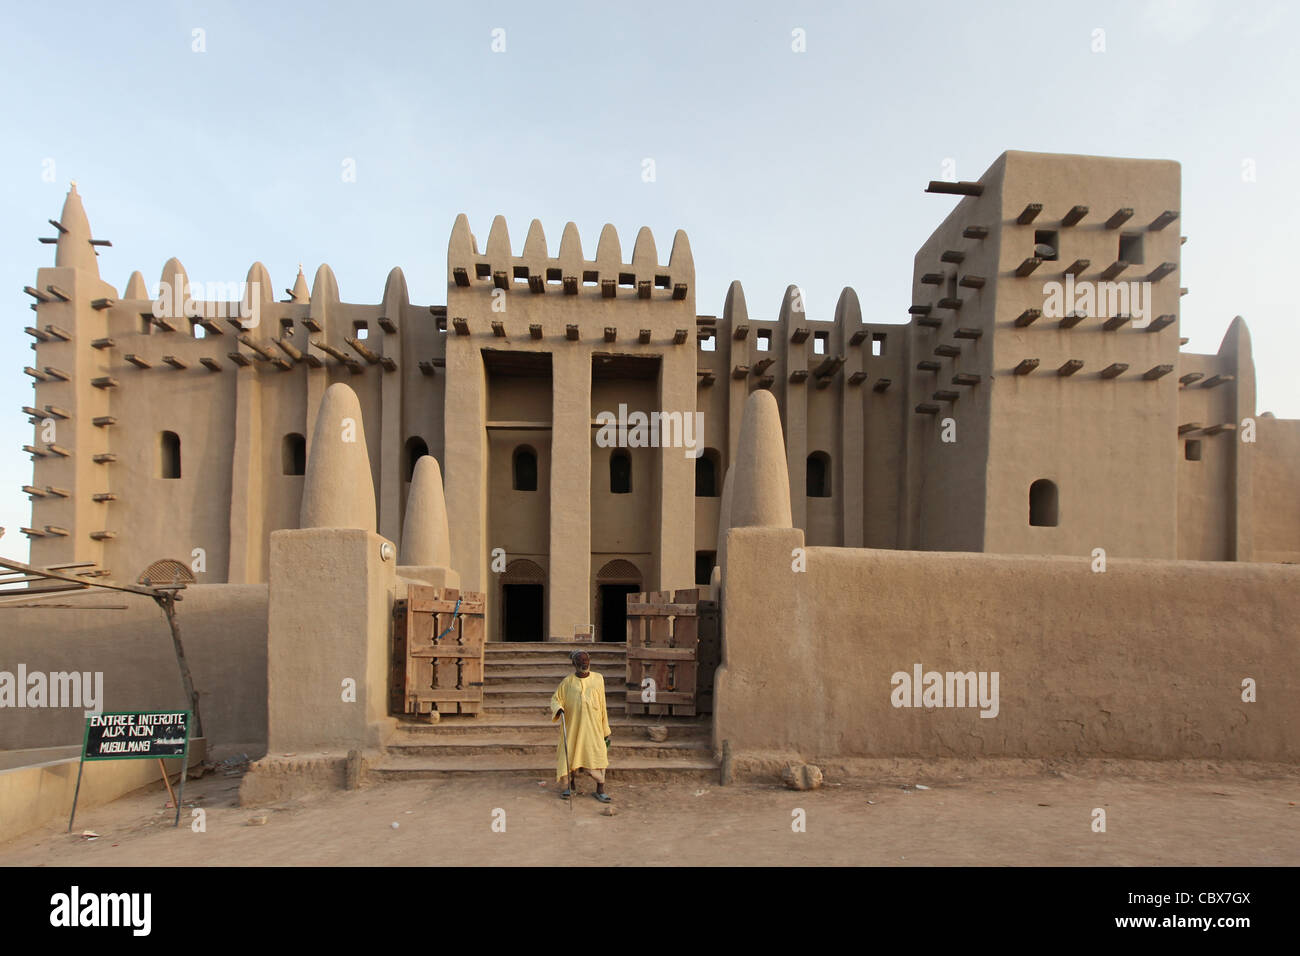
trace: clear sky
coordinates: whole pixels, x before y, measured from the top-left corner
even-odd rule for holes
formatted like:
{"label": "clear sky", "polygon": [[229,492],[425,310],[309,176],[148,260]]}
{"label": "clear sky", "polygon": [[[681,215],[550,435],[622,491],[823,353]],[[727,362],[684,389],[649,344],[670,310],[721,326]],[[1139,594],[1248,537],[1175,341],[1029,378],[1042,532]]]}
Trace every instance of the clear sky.
{"label": "clear sky", "polygon": [[1299,5],[1281,2],[1156,0],[1115,3],[678,3],[103,3],[20,4],[6,0],[0,14],[0,130],[0,301],[8,302],[0,346],[0,554],[25,558],[31,460],[21,449],[33,432],[20,407],[31,402],[28,298],[20,291],[54,255],[35,238],[51,234],[70,180],[76,180],[95,236],[112,240],[99,259],[102,276],[121,291],[136,268],[152,289],[168,256],[180,258],[193,282],[241,281],[254,260],[264,261],[278,290],[328,261],[346,302],[379,302],[388,270],[403,267],[414,303],[445,303],[445,248],[455,214],[465,211],[482,244],[494,214],[506,216],[516,252],[536,217],[554,250],[566,221],[576,222],[589,257],[604,222],[617,226],[627,255],[639,226],[650,225],[665,261],[677,227],[688,231],[696,263],[698,312],[719,314],[729,281],[743,281],[751,316],[775,318],[787,283],[802,287],[810,319],[830,319],[841,288],[856,288],[868,321],[906,321],[913,253],[956,201],[922,192],[930,178],[976,179],[1006,149],[1174,159],[1182,165],[1182,320],[1189,351],[1215,352],[1233,315],[1245,316],[1255,345],[1259,410],[1300,418],[1295,247],[1300,185]]}

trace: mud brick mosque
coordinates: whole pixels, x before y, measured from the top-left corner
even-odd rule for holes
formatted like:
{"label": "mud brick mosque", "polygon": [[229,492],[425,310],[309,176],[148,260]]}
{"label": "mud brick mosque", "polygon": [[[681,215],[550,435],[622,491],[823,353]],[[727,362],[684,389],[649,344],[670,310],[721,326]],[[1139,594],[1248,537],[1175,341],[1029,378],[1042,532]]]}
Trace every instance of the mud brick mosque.
{"label": "mud brick mosque", "polygon": [[[400,546],[415,463],[431,454],[444,475],[451,561],[463,588],[485,593],[488,640],[570,640],[576,628],[595,624],[597,639],[621,640],[624,594],[708,584],[717,559],[724,476],[736,457],[743,408],[752,391],[768,390],[780,412],[793,525],[811,546],[1021,555],[1086,555],[1097,546],[1124,557],[1215,562],[1300,561],[1300,422],[1256,415],[1252,341],[1242,318],[1233,319],[1216,353],[1180,351],[1180,171],[1177,162],[1006,152],[975,182],[931,182],[929,192],[956,194],[957,204],[915,255],[911,302],[863,303],[846,287],[831,315],[808,315],[793,284],[777,309],[752,312],[735,281],[716,315],[699,314],[690,241],[677,231],[666,259],[644,227],[629,248],[607,224],[590,258],[571,223],[553,246],[535,220],[518,249],[499,216],[481,245],[463,214],[451,225],[444,303],[410,303],[401,269],[390,271],[378,304],[345,303],[328,264],[277,299],[267,269],[255,262],[234,301],[207,301],[176,258],[163,265],[157,302],[137,271],[121,292],[100,278],[95,239],[74,185],[54,226],[55,265],[37,270],[32,302],[31,417],[31,564],[89,563],[102,576],[131,581],[156,559],[202,553],[200,584],[267,582],[271,531],[298,528],[315,420],[328,387],[342,381],[358,396],[375,495],[375,532]],[[606,447],[596,440],[601,414],[704,413],[693,454],[680,447]],[[1047,287],[1069,282],[1071,288],[1121,287],[1133,297],[1099,294],[1079,308],[1053,309]]]}

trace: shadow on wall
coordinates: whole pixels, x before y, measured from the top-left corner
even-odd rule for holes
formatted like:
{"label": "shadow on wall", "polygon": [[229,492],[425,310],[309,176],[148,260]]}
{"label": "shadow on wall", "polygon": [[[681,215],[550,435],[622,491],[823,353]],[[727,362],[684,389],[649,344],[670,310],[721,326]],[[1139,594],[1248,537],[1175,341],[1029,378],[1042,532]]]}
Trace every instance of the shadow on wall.
{"label": "shadow on wall", "polygon": [[[29,695],[37,684],[30,675],[57,673],[77,672],[83,675],[80,699],[72,700],[72,682],[47,691],[46,707],[5,707],[0,712],[0,750],[80,744],[84,726],[84,712],[90,703],[105,711],[186,709],[187,702],[167,623],[158,605],[144,596],[113,592],[93,592],[60,598],[73,608],[0,609],[5,637],[0,671],[17,676],[20,665],[28,677]],[[267,586],[219,584],[187,587],[177,610],[181,636],[199,698],[205,733],[212,748],[238,747],[253,757],[265,752],[267,736]],[[96,686],[102,687],[102,701],[86,700]]]}

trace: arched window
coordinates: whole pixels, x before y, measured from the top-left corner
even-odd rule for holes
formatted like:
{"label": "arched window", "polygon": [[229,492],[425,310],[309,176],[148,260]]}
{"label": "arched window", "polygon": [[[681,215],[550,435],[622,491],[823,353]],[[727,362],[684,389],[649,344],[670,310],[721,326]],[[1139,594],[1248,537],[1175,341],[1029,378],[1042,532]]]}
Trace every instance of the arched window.
{"label": "arched window", "polygon": [[826,453],[821,451],[810,454],[807,459],[806,470],[806,496],[810,498],[823,498],[831,496],[831,477],[830,458]]}
{"label": "arched window", "polygon": [[413,436],[407,439],[404,448],[402,472],[404,481],[408,482],[412,480],[416,463],[419,458],[429,454],[427,443],[420,436]]}
{"label": "arched window", "polygon": [[1054,527],[1058,525],[1058,490],[1055,483],[1047,479],[1037,479],[1031,484],[1029,492],[1030,518],[1029,522],[1031,526],[1043,526]]}
{"label": "arched window", "polygon": [[715,497],[719,496],[718,479],[720,471],[720,455],[718,451],[707,447],[696,460],[696,486],[695,493],[696,497]]}
{"label": "arched window", "polygon": [[181,442],[177,433],[170,431],[162,431],[160,438],[160,477],[167,479],[179,479],[181,475]]}
{"label": "arched window", "polygon": [[513,489],[517,491],[537,492],[538,482],[538,465],[536,452],[530,446],[520,445],[513,452]]}
{"label": "arched window", "polygon": [[610,491],[614,494],[626,494],[632,491],[632,471],[630,454],[624,450],[616,450],[611,453],[609,469],[610,473]]}
{"label": "arched window", "polygon": [[296,433],[289,433],[284,436],[282,443],[282,474],[293,476],[305,475],[306,452],[304,435]]}

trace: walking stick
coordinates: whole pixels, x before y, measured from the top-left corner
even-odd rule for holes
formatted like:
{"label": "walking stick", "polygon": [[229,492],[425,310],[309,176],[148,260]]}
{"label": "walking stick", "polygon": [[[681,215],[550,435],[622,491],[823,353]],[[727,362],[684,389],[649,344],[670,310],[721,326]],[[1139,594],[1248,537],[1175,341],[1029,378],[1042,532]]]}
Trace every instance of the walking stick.
{"label": "walking stick", "polygon": [[562,726],[563,741],[567,773],[566,786],[569,791],[569,804],[572,812],[573,802],[573,789],[574,785],[572,767],[571,769],[567,748],[567,721],[565,712],[562,708],[560,711]]}

